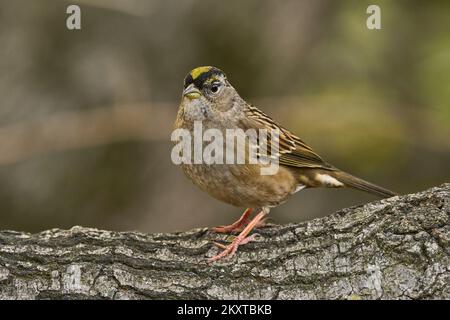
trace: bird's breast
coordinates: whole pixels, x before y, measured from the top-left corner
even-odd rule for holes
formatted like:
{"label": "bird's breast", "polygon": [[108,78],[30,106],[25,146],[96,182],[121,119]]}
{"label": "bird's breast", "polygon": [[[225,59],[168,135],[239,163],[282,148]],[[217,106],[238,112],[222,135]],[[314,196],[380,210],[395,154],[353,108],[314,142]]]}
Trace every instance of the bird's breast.
{"label": "bird's breast", "polygon": [[298,188],[298,184],[293,174],[287,169],[280,167],[277,173],[273,175],[261,175],[260,169],[260,165],[226,165],[183,164],[182,167],[186,175],[201,189],[217,199],[235,206],[242,207],[270,207],[275,206],[283,202],[292,194],[296,192]]}

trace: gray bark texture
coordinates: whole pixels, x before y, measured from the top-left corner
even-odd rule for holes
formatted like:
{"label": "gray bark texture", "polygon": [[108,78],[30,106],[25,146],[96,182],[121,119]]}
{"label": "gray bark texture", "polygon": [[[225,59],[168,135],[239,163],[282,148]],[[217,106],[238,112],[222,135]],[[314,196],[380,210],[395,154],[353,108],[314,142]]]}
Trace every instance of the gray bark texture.
{"label": "gray bark texture", "polygon": [[229,236],[216,234],[205,229],[169,234],[145,234],[134,232],[114,232],[78,227],[67,230],[54,229],[35,234],[10,231],[0,231],[0,299],[249,299],[450,299],[450,229],[449,225],[450,203],[450,183],[422,192],[383,200],[342,210],[323,218],[297,224],[275,225],[260,229],[256,241],[241,247],[233,258],[208,265],[205,260],[218,252],[211,241],[230,241]]}

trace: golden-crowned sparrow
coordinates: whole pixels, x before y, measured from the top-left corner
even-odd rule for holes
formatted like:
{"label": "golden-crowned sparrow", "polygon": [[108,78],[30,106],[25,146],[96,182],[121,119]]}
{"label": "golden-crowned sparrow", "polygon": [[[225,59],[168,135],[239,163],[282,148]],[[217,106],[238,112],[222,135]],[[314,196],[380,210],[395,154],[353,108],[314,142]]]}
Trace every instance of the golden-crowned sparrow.
{"label": "golden-crowned sparrow", "polygon": [[[206,129],[211,128],[224,132],[228,129],[279,129],[278,171],[272,175],[262,175],[260,170],[261,164],[241,164],[227,163],[223,164],[187,163],[181,164],[183,171],[198,187],[212,196],[227,203],[240,207],[248,208],[237,222],[230,225],[214,228],[218,232],[228,232],[243,229],[229,246],[218,245],[224,250],[208,260],[212,262],[234,254],[239,246],[253,240],[252,236],[248,236],[252,229],[262,223],[271,208],[283,202],[292,194],[304,188],[319,187],[350,187],[385,197],[395,196],[393,192],[353,176],[340,170],[326,162],[298,137],[275,122],[267,115],[241,98],[238,93],[231,85],[222,71],[214,67],[200,67],[191,71],[185,78],[182,98],[175,123],[175,129],[184,129],[194,134],[194,122],[201,122]],[[254,208],[261,208],[260,212],[249,222],[248,218]]]}

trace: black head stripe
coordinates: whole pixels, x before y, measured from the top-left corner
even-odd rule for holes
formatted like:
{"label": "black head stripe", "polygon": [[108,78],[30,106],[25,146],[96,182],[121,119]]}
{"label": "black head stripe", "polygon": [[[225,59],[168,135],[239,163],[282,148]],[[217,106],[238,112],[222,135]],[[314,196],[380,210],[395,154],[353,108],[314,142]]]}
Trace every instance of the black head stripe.
{"label": "black head stripe", "polygon": [[190,73],[185,77],[184,84],[184,89],[188,87],[189,85],[193,83],[193,79],[191,74]]}
{"label": "black head stripe", "polygon": [[206,71],[199,74],[194,79],[192,75],[193,71],[190,72],[186,77],[184,83],[184,88],[187,88],[190,84],[194,83],[195,87],[196,87],[200,90],[202,90],[206,81],[214,76],[218,76],[217,75],[225,77],[224,73],[219,69],[214,67],[210,67],[209,70]]}

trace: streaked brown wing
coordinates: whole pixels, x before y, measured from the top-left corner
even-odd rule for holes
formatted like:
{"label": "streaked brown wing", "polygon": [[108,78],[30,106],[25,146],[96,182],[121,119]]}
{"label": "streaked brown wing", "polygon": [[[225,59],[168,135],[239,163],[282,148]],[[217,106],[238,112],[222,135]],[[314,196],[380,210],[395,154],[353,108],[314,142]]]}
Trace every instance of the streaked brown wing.
{"label": "streaked brown wing", "polygon": [[[270,117],[255,107],[249,105],[246,111],[246,118],[242,122],[245,129],[251,128],[260,129],[278,129],[280,133],[279,140],[279,151],[280,155],[279,162],[282,165],[303,168],[301,167],[313,168],[334,169],[334,167],[327,163],[304,142],[299,138],[288,130],[274,122]],[[270,139],[269,139],[267,148],[270,150]]]}

